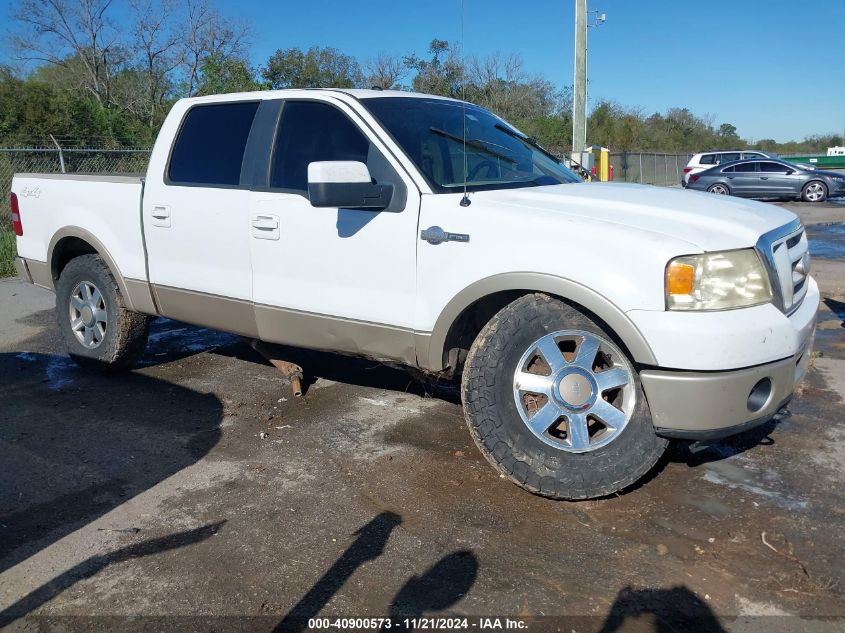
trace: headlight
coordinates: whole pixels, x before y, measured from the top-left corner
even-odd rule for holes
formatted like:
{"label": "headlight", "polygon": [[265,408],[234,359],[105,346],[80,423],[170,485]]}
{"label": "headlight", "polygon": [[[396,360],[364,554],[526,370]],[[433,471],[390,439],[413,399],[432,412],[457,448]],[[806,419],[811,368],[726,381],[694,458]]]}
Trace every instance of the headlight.
{"label": "headlight", "polygon": [[757,253],[753,248],[679,257],[670,261],[666,269],[665,290],[667,308],[671,310],[719,310],[753,306],[771,301],[772,293],[767,274]]}

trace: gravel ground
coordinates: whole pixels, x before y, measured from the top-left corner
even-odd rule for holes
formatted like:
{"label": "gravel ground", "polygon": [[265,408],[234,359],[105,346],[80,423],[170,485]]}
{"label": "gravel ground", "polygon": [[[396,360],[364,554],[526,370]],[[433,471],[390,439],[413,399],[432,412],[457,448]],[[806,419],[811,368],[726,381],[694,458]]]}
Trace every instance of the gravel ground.
{"label": "gravel ground", "polygon": [[[471,443],[453,386],[424,386],[406,373],[369,362],[325,354],[297,353],[312,379],[304,398],[294,400],[285,381],[238,338],[165,320],[157,321],[142,367],[124,376],[105,378],[78,370],[66,356],[55,325],[52,295],[14,279],[0,280],[0,622],[15,630],[133,629],[302,630],[310,617],[468,616],[470,628],[481,628],[480,616],[523,618],[531,629],[628,631],[677,630],[733,631],[842,630],[845,581],[843,534],[845,439],[842,400],[845,389],[845,260],[816,258],[813,271],[823,290],[817,348],[821,351],[787,417],[740,437],[707,446],[674,445],[659,471],[635,489],[611,499],[576,503],[554,502],[527,494],[497,476]],[[788,204],[809,223],[843,222],[843,206]]]}

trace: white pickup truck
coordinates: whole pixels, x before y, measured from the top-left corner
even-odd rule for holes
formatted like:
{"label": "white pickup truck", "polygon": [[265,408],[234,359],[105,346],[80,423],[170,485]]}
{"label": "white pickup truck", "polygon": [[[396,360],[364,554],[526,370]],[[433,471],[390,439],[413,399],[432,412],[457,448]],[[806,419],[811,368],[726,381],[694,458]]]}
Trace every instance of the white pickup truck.
{"label": "white pickup truck", "polygon": [[527,490],[550,497],[572,499],[609,495],[634,483],[655,465],[671,439],[711,439],[736,433],[771,419],[789,400],[811,354],[820,292],[809,274],[808,241],[796,215],[770,204],[650,186],[585,183],[522,133],[482,108],[445,98],[391,91],[292,90],[223,95],[181,100],[172,109],[158,136],[145,177],[17,174],[11,187],[20,276],[57,293],[58,322],[73,358],[83,365],[107,370],[128,368],[144,351],[149,318],[160,315],[265,341],[363,356],[461,379],[464,411],[471,434],[483,454],[503,474]]}

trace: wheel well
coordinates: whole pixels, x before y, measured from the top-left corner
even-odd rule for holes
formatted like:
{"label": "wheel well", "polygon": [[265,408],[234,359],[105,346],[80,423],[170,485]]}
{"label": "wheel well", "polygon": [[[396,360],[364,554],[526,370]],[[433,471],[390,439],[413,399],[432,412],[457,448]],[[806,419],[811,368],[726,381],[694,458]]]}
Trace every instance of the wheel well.
{"label": "wheel well", "polygon": [[81,238],[71,236],[60,239],[53,249],[50,263],[52,276],[54,280],[58,279],[65,266],[73,259],[81,255],[90,254],[98,254],[98,251],[90,244]]}
{"label": "wheel well", "polygon": [[527,289],[496,292],[481,298],[463,310],[452,324],[446,338],[443,351],[443,366],[447,368],[446,373],[456,375],[460,373],[471,346],[484,327],[498,311],[521,296],[534,293],[542,293],[568,304],[601,326],[630,358],[635,362],[627,346],[613,329],[600,317],[582,305],[566,298],[552,293]]}
{"label": "wheel well", "polygon": [[814,178],[805,183],[803,187],[804,188],[813,183],[817,183],[821,184],[826,188],[824,189],[829,189],[826,183],[822,180],[818,178]]}

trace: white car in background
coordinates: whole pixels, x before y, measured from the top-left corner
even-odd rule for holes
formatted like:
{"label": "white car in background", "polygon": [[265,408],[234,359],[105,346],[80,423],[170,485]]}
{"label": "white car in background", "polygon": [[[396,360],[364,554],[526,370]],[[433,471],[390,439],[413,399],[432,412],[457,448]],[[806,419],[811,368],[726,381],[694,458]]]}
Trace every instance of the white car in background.
{"label": "white car in background", "polygon": [[717,165],[738,160],[768,158],[776,158],[776,155],[757,150],[751,151],[736,150],[734,151],[727,150],[725,151],[719,151],[698,153],[693,155],[687,165],[683,170],[681,178],[681,186],[688,187],[690,175],[704,171]]}

